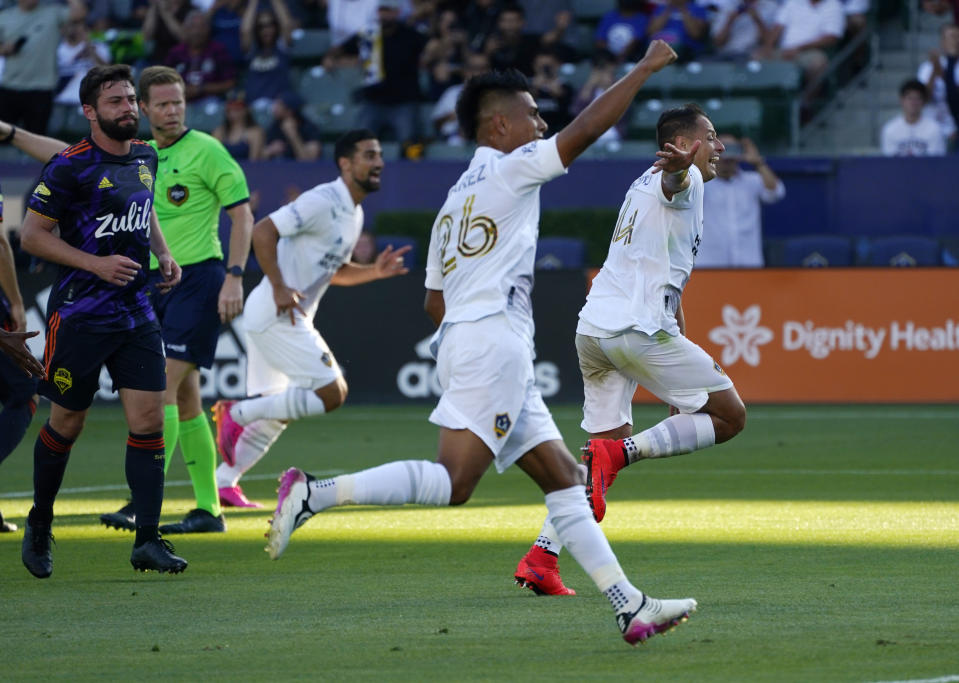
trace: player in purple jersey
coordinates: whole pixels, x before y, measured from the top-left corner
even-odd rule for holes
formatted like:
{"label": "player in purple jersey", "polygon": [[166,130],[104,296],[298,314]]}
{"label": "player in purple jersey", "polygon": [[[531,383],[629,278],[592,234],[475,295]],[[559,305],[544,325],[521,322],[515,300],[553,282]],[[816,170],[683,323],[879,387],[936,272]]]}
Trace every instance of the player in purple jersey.
{"label": "player in purple jersey", "polygon": [[134,139],[138,126],[138,110],[131,70],[126,64],[91,68],[80,84],[80,97],[92,134],[49,160],[29,201],[20,241],[26,251],[60,266],[49,300],[45,360],[46,375],[38,390],[51,401],[50,419],[40,430],[34,450],[34,504],[28,516],[23,539],[22,560],[34,577],[45,578],[52,574],[51,531],[54,503],[74,441],[78,438],[99,383],[100,370],[105,364],[120,395],[129,429],[126,452],[126,475],[137,505],[137,527],[131,563],[135,569],[179,573],[188,565],[158,533],[164,479],[163,400],[165,385],[164,360],[159,325],[146,293],[150,251],[156,255],[164,279],[156,287],[165,293],[180,280],[180,269],[171,256],[152,208],[158,155],[149,145]]}

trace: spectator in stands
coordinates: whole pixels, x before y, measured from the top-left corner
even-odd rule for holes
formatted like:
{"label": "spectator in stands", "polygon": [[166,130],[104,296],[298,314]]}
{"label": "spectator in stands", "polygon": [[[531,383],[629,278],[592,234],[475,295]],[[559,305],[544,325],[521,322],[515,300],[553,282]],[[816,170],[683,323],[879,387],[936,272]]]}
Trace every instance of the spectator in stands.
{"label": "spectator in stands", "polygon": [[202,11],[196,10],[189,13],[184,21],[184,42],[173,47],[167,56],[166,65],[175,69],[186,82],[186,102],[197,102],[208,98],[221,101],[226,93],[236,86],[236,70],[228,52],[223,45],[210,39],[210,29],[208,17]]}
{"label": "spectator in stands", "polygon": [[942,155],[946,154],[946,141],[941,129],[932,116],[924,114],[924,108],[928,100],[927,88],[919,80],[913,79],[905,82],[900,89],[901,113],[889,121],[883,126],[880,137],[882,154],[886,156],[919,156]]}
{"label": "spectator in stands", "polygon": [[842,0],[846,24],[846,37],[851,38],[867,28],[870,0]]}
{"label": "spectator in stands", "polygon": [[573,8],[571,0],[518,0],[526,15],[525,32],[539,37],[541,48],[550,48],[555,50],[563,62],[574,62],[578,57],[578,52],[575,46],[575,34],[570,28],[573,24]]}
{"label": "spectator in stands", "polygon": [[339,47],[331,49],[329,56],[335,59],[342,53],[359,53],[366,76],[365,85],[358,91],[362,106],[358,127],[372,129],[379,139],[394,139],[404,145],[404,150],[421,149],[414,146],[419,137],[418,107],[422,98],[419,81],[420,58],[427,39],[413,29],[399,21],[401,0],[378,0],[377,25],[371,30],[358,34]]}
{"label": "spectator in stands", "polygon": [[462,21],[467,31],[468,39],[468,48],[474,52],[482,51],[489,37],[495,32],[501,5],[501,0],[474,0],[468,4],[462,16]]}
{"label": "spectator in stands", "polygon": [[655,7],[650,15],[647,31],[647,37],[649,41],[660,39],[670,44],[677,53],[680,61],[696,58],[703,51],[708,32],[707,14],[705,9],[693,0],[667,0],[662,4]]}
{"label": "spectator in stands", "polygon": [[241,35],[243,51],[246,55],[247,71],[245,85],[246,98],[253,108],[259,110],[270,106],[281,95],[294,89],[291,81],[289,47],[292,40],[293,20],[284,0],[270,0],[271,9],[259,9],[258,0],[247,0],[242,20]]}
{"label": "spectator in stands", "polygon": [[572,87],[562,80],[559,74],[561,63],[559,50],[553,48],[549,48],[538,53],[534,60],[533,76],[531,80],[531,93],[537,104],[541,118],[547,123],[549,131],[555,132],[561,130],[572,120],[571,107],[574,96]]}
{"label": "spectator in stands", "polygon": [[[782,182],[765,162],[754,143],[748,138],[737,139],[730,135],[720,135],[726,150],[716,164],[717,177],[705,186],[703,213],[703,235],[695,261],[695,268],[758,268],[764,265],[762,245],[761,204],[778,202],[785,197],[786,191]],[[747,171],[740,167],[741,161],[752,165],[755,170]]]}
{"label": "spectator in stands", "polygon": [[185,35],[183,23],[189,13],[195,9],[189,0],[146,0],[146,4],[134,5],[134,17],[142,17],[142,27],[144,38],[153,44],[153,50],[149,60],[151,64],[164,64],[171,49],[185,39]]}
{"label": "spectator in stands", "polygon": [[266,134],[265,158],[270,159],[286,158],[301,161],[315,161],[321,154],[320,131],[308,120],[303,117],[301,112],[302,102],[295,93],[288,92],[273,102],[273,122]]}
{"label": "spectator in stands", "polygon": [[214,0],[206,11],[210,26],[210,33],[211,39],[223,45],[229,53],[235,67],[239,68],[243,66],[246,51],[241,46],[241,36],[242,14],[244,7],[244,0]]}
{"label": "spectator in stands", "polygon": [[329,25],[327,16],[328,12],[328,0],[296,0],[291,3],[289,8],[294,20],[296,27],[304,29],[328,29]]}
{"label": "spectator in stands", "polygon": [[89,31],[84,17],[77,17],[69,20],[63,29],[63,37],[57,48],[57,58],[59,81],[55,98],[55,103],[80,105],[79,88],[81,80],[92,67],[111,63],[110,51],[106,44],[90,38]]}
{"label": "spectator in stands", "polygon": [[[449,87],[440,97],[432,109],[431,118],[435,134],[439,140],[452,145],[466,145],[465,141],[461,135],[455,109],[457,100],[463,87],[462,82]],[[467,54],[464,72],[464,81],[472,77],[486,72],[490,70],[489,60],[485,54],[479,52]]]}
{"label": "spectator in stands", "polygon": [[234,159],[241,160],[259,161],[265,157],[265,131],[256,122],[242,94],[237,94],[227,100],[223,122],[213,130],[212,135],[224,145]]}
{"label": "spectator in stands", "polygon": [[616,9],[608,11],[600,18],[595,35],[596,50],[606,50],[621,61],[633,61],[643,54],[647,42],[646,34],[649,21],[647,0],[618,0]]}
{"label": "spectator in stands", "polygon": [[763,46],[766,34],[772,28],[779,6],[776,0],[744,0],[740,2],[729,3],[718,10],[711,23],[712,41],[716,57],[723,59],[742,59],[747,58]]}
{"label": "spectator in stands", "polygon": [[[597,49],[592,56],[591,70],[585,82],[576,96],[571,109],[573,116],[577,115],[616,81],[617,58],[606,49]],[[596,144],[605,145],[611,143],[617,143],[625,136],[628,115],[622,118],[618,123],[601,135]]]}
{"label": "spectator in stands", "polygon": [[55,89],[58,83],[57,62],[57,46],[60,40],[60,28],[71,20],[85,17],[85,6],[78,0],[68,0],[68,5],[40,5],[38,0],[18,0],[16,6],[0,11],[0,55],[4,60],[0,83],[0,119],[35,133],[44,134],[52,111]]}
{"label": "spectator in stands", "polygon": [[533,61],[539,49],[539,37],[524,32],[525,22],[525,12],[520,5],[506,5],[501,10],[497,20],[496,30],[488,38],[484,49],[494,70],[502,70],[514,68],[531,77],[533,70]]}
{"label": "spectator in stands", "polygon": [[755,54],[759,59],[777,58],[794,61],[802,68],[807,83],[813,81],[827,69],[829,59],[826,51],[837,44],[844,34],[845,16],[841,0],[785,0],[778,12],[774,25],[767,35],[763,47]]}
{"label": "spectator in stands", "polygon": [[959,122],[959,27],[955,24],[944,24],[940,29],[940,49],[931,51],[928,60],[922,63],[918,70],[917,77],[926,87],[932,103],[933,115],[947,140],[954,140]]}
{"label": "spectator in stands", "polygon": [[437,100],[441,94],[451,86],[463,81],[462,75],[466,52],[467,34],[459,22],[456,11],[448,9],[439,13],[434,22],[431,36],[424,47],[421,59],[422,68],[429,74],[429,87],[425,97],[431,101]]}

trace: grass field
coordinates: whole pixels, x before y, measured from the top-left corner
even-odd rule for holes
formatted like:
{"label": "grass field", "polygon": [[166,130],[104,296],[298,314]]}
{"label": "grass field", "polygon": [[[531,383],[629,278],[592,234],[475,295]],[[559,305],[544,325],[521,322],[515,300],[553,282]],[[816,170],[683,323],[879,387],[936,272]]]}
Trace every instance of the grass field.
{"label": "grass field", "polygon": [[[659,597],[697,597],[700,610],[678,630],[634,650],[621,641],[608,605],[568,554],[560,558],[565,582],[580,592],[576,598],[539,598],[512,585],[511,571],[538,531],[545,511],[540,494],[519,470],[486,476],[471,502],[459,509],[345,507],[324,513],[296,532],[282,560],[271,562],[262,550],[269,511],[228,512],[228,533],[174,538],[178,552],[191,562],[183,576],[137,575],[128,563],[132,535],[99,527],[96,516],[123,503],[125,425],[117,408],[94,408],[73,455],[56,509],[54,575],[43,582],[30,576],[19,560],[21,533],[0,535],[0,680],[404,680],[408,681],[533,680],[842,681],[959,680],[959,409],[953,406],[819,407],[752,407],[746,431],[731,443],[697,454],[641,464],[624,471],[611,491],[605,530],[633,583]],[[436,433],[426,420],[430,407],[348,406],[335,414],[293,425],[244,485],[249,496],[272,506],[277,473],[293,464],[319,475],[350,471],[395,459],[434,458]],[[25,441],[0,469],[0,511],[21,526],[30,504],[33,439],[47,409],[42,408]],[[179,454],[169,472],[163,520],[177,520],[194,502]],[[573,450],[581,446],[577,406],[557,406],[553,411]],[[665,413],[657,407],[636,409],[637,425],[651,424]]]}

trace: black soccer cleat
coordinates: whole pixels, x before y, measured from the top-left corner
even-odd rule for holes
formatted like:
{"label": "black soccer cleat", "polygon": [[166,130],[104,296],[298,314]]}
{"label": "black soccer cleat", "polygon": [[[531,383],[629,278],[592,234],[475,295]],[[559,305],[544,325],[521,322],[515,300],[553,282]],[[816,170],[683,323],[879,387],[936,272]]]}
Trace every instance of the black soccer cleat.
{"label": "black soccer cleat", "polygon": [[158,530],[162,534],[210,533],[219,533],[227,531],[223,515],[215,516],[203,509],[194,509],[187,513],[183,521],[176,523],[161,525]]}
{"label": "black soccer cleat", "polygon": [[18,527],[16,524],[5,521],[1,512],[0,514],[0,533],[8,533],[16,531]]}
{"label": "black soccer cleat", "polygon": [[118,511],[111,513],[106,513],[100,516],[101,523],[108,527],[121,530],[136,531],[136,520],[135,509],[132,499]]}
{"label": "black soccer cleat", "polygon": [[51,525],[33,522],[28,517],[24,530],[24,535],[22,543],[22,560],[24,565],[32,575],[38,578],[47,578],[52,574],[53,562],[51,543],[54,539],[51,530]]}
{"label": "black soccer cleat", "polygon": [[160,538],[155,538],[133,549],[130,562],[136,571],[157,571],[161,573],[181,573],[186,569],[188,564],[186,560],[174,554],[174,547],[170,542]]}

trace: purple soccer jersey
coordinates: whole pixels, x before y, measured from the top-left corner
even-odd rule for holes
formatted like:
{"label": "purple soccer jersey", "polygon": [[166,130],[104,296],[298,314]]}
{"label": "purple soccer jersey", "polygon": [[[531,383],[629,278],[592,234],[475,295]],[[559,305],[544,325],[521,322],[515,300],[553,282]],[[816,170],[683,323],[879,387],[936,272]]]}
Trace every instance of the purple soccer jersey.
{"label": "purple soccer jersey", "polygon": [[61,318],[103,329],[131,329],[157,318],[147,295],[147,278],[149,267],[150,222],[158,155],[150,145],[133,139],[130,153],[122,157],[111,155],[100,148],[88,137],[51,158],[43,170],[39,182],[29,200],[28,209],[58,223],[61,239],[77,249],[100,256],[120,254],[139,262],[142,267],[132,282],[122,286],[109,283],[89,272],[61,265],[48,302],[47,317],[58,311]]}

